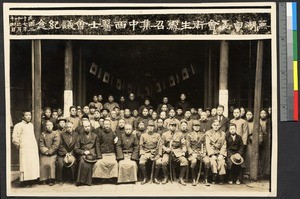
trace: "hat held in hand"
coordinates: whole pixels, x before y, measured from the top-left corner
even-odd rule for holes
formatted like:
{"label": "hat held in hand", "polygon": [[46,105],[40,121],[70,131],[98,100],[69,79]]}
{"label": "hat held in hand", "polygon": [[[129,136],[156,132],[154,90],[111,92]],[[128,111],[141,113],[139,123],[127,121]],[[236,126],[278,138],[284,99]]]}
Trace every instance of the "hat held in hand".
{"label": "hat held in hand", "polygon": [[72,154],[68,153],[67,153],[64,158],[64,163],[65,167],[69,167],[68,168],[72,166],[75,162],[76,159],[75,158]]}
{"label": "hat held in hand", "polygon": [[97,154],[89,154],[85,156],[84,159],[85,161],[89,163],[93,163],[97,162],[96,155]]}
{"label": "hat held in hand", "polygon": [[244,161],[243,157],[238,153],[235,154],[230,157],[230,158],[232,162],[236,165],[241,165]]}

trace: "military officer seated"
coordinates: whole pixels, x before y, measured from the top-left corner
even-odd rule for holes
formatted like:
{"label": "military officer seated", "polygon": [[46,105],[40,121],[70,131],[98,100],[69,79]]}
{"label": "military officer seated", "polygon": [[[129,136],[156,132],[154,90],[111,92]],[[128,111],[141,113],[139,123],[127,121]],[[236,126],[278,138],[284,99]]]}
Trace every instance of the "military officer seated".
{"label": "military officer seated", "polygon": [[[202,164],[204,164],[205,178],[205,185],[209,187],[208,178],[208,174],[210,166],[210,162],[209,158],[206,153],[205,138],[205,133],[200,131],[200,121],[194,119],[193,124],[193,131],[188,133],[186,136],[187,148],[189,156],[188,159],[190,161],[190,165],[192,176],[193,181],[192,185],[196,187],[196,180],[195,169],[197,162],[201,161],[200,164],[199,169],[201,169]],[[202,170],[197,171],[200,173],[201,171]]]}
{"label": "military officer seated", "polygon": [[143,180],[141,183],[142,185],[147,183],[148,179],[148,176],[146,170],[146,164],[150,161],[155,161],[154,183],[158,184],[160,183],[157,179],[157,177],[161,167],[161,159],[158,154],[160,137],[159,133],[155,133],[154,130],[154,122],[151,120],[149,120],[146,132],[141,135],[140,140],[140,155],[139,166],[141,170],[143,176]]}
{"label": "military officer seated", "polygon": [[[177,127],[177,123],[175,121],[171,121],[169,124],[169,131],[163,133],[161,142],[162,148],[161,148],[163,171],[164,175],[164,179],[161,184],[166,184],[168,180],[168,165],[171,164],[171,167],[179,164],[180,168],[179,183],[185,186],[186,186],[186,184],[183,179],[183,177],[185,174],[188,163],[187,159],[185,157],[186,151],[186,147],[184,135],[182,132],[176,131]],[[169,172],[172,173],[172,171]]]}

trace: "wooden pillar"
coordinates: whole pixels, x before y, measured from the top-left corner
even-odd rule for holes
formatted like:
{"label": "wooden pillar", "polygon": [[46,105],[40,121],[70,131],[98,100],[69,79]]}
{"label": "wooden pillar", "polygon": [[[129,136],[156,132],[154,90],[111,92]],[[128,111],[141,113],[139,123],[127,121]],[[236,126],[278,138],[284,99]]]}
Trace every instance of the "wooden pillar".
{"label": "wooden pillar", "polygon": [[258,168],[259,150],[259,140],[260,120],[261,99],[262,81],[262,73],[263,53],[263,41],[259,40],[257,46],[257,54],[256,67],[255,86],[254,107],[254,122],[252,144],[252,159],[250,165],[250,178],[253,180],[257,180],[258,176],[259,166]]}
{"label": "wooden pillar", "polygon": [[208,53],[208,75],[207,73],[208,79],[208,90],[207,94],[208,102],[207,106],[203,108],[211,108],[209,109],[213,108],[213,81],[214,83],[212,73],[213,70],[212,67],[212,59],[211,46],[209,46]]}
{"label": "wooden pillar", "polygon": [[78,104],[75,104],[81,106],[83,105],[82,102],[83,95],[82,90],[82,78],[83,80],[82,75],[82,58],[81,45],[79,44],[78,60],[78,64],[77,77],[77,92],[76,94],[77,98],[76,103]]}
{"label": "wooden pillar", "polygon": [[224,116],[228,117],[228,64],[229,46],[228,41],[224,41],[223,39],[220,44],[220,59],[219,82],[219,104],[224,106]]}
{"label": "wooden pillar", "polygon": [[41,40],[32,40],[32,122],[34,126],[34,130],[36,139],[38,140],[41,132],[42,112],[42,100],[41,79]]}
{"label": "wooden pillar", "polygon": [[64,64],[65,78],[64,99],[64,115],[65,117],[69,116],[69,107],[73,105],[73,52],[72,41],[66,41],[65,46],[65,60]]}
{"label": "wooden pillar", "polygon": [[[208,82],[210,81],[208,75],[208,69],[209,65],[207,60],[205,59],[204,71],[203,75],[204,83],[204,104],[203,108],[205,109],[208,105],[209,101],[208,94],[209,85],[208,87],[209,83]],[[207,44],[206,45],[205,57],[208,57],[207,49],[209,48]]]}
{"label": "wooden pillar", "polygon": [[84,52],[82,52],[81,57],[81,61],[80,59],[82,70],[80,71],[82,71],[81,75],[82,81],[82,100],[81,98],[82,105],[86,105],[87,104],[86,99],[86,94],[87,96],[86,89],[86,74],[87,68],[86,57]]}

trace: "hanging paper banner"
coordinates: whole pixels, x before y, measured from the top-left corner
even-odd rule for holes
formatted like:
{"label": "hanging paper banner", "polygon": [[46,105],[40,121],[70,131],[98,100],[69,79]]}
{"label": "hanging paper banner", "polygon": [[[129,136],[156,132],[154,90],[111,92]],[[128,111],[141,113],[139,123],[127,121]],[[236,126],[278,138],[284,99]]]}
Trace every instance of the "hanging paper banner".
{"label": "hanging paper banner", "polygon": [[91,65],[90,71],[89,72],[94,75],[98,74],[97,73],[98,67],[98,65],[93,62]]}
{"label": "hanging paper banner", "polygon": [[182,71],[182,79],[185,80],[189,78],[189,74],[187,68],[183,68]]}
{"label": "hanging paper banner", "polygon": [[176,86],[175,85],[175,81],[174,76],[170,76],[169,79],[169,83],[170,87]]}
{"label": "hanging paper banner", "polygon": [[108,72],[104,72],[103,81],[103,82],[108,83],[109,83],[110,78],[110,74]]}
{"label": "hanging paper banner", "polygon": [[123,89],[122,88],[122,84],[121,80],[117,78],[116,83],[116,88],[119,90]]}

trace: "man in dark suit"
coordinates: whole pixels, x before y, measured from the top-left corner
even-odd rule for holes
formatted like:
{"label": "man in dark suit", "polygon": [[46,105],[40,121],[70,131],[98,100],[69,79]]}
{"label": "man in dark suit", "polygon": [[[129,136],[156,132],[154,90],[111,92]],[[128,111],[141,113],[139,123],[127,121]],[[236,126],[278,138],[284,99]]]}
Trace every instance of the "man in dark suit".
{"label": "man in dark suit", "polygon": [[237,128],[236,124],[230,122],[229,131],[226,135],[227,151],[227,166],[228,172],[227,170],[228,176],[228,180],[229,184],[233,184],[233,180],[236,180],[236,184],[240,184],[241,183],[242,171],[242,166],[243,160],[242,156],[244,151],[244,146],[243,141],[241,136],[236,133]]}
{"label": "man in dark suit", "polygon": [[223,115],[224,111],[224,106],[222,105],[218,105],[217,110],[217,115],[211,119],[213,120],[211,121],[217,120],[219,121],[220,131],[227,132],[229,127],[229,119]]}
{"label": "man in dark suit", "polygon": [[88,162],[85,160],[87,156],[91,155],[95,157],[95,159],[101,159],[102,155],[100,149],[100,144],[98,136],[92,130],[91,125],[89,121],[84,121],[83,123],[84,131],[83,133],[79,135],[79,137],[76,142],[74,151],[77,156],[79,156],[78,168],[78,172],[76,186],[85,185],[89,185],[89,187],[92,183],[92,178],[93,164],[96,162]]}
{"label": "man in dark suit", "polygon": [[63,160],[67,157],[65,156],[73,155],[73,151],[75,147],[75,144],[79,136],[78,132],[73,131],[73,126],[72,122],[67,122],[66,125],[66,131],[63,132],[59,135],[61,136],[60,143],[58,150],[58,154],[56,162],[56,179],[59,183],[61,185],[63,184],[63,174],[65,174],[65,172],[70,171],[71,176],[64,176],[65,177],[70,178],[73,182],[76,178],[77,172],[76,174],[77,167],[77,163],[75,160],[73,163],[71,162],[66,165],[65,161]]}

